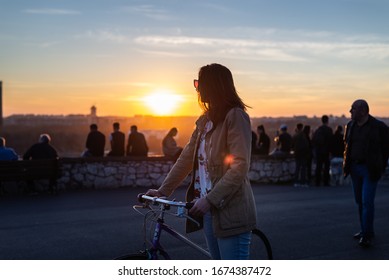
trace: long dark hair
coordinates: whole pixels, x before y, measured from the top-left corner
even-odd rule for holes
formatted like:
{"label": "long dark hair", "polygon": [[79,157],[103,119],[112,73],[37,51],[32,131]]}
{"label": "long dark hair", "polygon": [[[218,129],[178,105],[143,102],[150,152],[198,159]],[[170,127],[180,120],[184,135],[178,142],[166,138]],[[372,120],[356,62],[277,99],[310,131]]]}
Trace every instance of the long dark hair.
{"label": "long dark hair", "polygon": [[205,114],[207,114],[208,118],[216,124],[224,120],[225,116],[231,108],[237,107],[246,110],[247,106],[240,98],[235,88],[231,71],[226,66],[214,63],[213,64],[207,65],[200,68],[198,76],[199,82],[198,90],[199,94],[199,103]]}

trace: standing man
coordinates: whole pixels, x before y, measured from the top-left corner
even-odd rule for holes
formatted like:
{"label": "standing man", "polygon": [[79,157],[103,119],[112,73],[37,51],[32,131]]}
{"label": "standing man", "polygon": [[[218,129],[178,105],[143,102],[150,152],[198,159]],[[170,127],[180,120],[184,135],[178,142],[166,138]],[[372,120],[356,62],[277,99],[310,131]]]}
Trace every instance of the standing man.
{"label": "standing man", "polygon": [[306,178],[307,174],[307,161],[309,154],[309,143],[307,137],[303,131],[303,127],[304,127],[302,123],[298,123],[296,126],[295,133],[292,139],[292,148],[294,152],[295,160],[296,164],[294,180],[294,187],[308,187]]}
{"label": "standing man", "polygon": [[376,119],[369,114],[369,108],[368,103],[364,100],[358,99],[352,104],[350,112],[352,120],[346,125],[345,142],[344,165],[344,176],[351,175],[352,183],[354,191],[355,200],[358,206],[361,231],[354,235],[354,238],[359,240],[359,245],[363,247],[369,246],[374,235],[374,202],[377,184],[387,165],[389,150],[389,145],[388,128],[383,122]]}
{"label": "standing man", "polygon": [[104,155],[105,141],[105,135],[99,131],[98,130],[98,126],[95,124],[91,124],[90,127],[90,131],[87,137],[86,144],[86,149],[83,154],[82,156],[85,157],[103,157]]}
{"label": "standing man", "polygon": [[127,151],[126,155],[131,156],[143,156],[147,157],[148,151],[148,147],[145,138],[143,134],[138,132],[136,124],[131,126],[131,131],[128,138]]}
{"label": "standing man", "polygon": [[108,156],[124,156],[125,154],[125,135],[124,133],[120,131],[120,125],[118,122],[114,122],[116,123],[113,123],[113,128],[114,132],[111,133],[110,136],[111,151],[108,154]]}
{"label": "standing man", "polygon": [[326,114],[321,117],[322,124],[315,132],[313,136],[314,153],[316,157],[316,164],[315,177],[316,185],[320,186],[321,181],[323,180],[324,186],[329,186],[329,181],[330,177],[329,173],[330,165],[330,152],[333,135],[332,129],[328,126],[329,118]]}

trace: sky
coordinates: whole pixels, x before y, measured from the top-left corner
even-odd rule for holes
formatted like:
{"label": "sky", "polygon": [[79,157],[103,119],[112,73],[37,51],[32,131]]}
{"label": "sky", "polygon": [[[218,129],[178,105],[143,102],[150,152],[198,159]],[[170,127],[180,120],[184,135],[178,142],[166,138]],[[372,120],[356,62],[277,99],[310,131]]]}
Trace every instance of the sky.
{"label": "sky", "polygon": [[239,0],[185,0],[64,0],[0,0],[0,79],[3,83],[3,115],[24,114],[89,114],[91,106],[96,106],[98,116],[169,115],[195,116],[201,112],[197,103],[197,94],[193,86],[200,67],[212,63],[219,63],[228,67],[233,74],[235,85],[243,101],[251,107],[248,111],[251,117],[271,117],[305,115],[316,116],[327,114],[349,116],[350,103],[361,97],[369,102],[371,115],[389,117],[389,0]]}

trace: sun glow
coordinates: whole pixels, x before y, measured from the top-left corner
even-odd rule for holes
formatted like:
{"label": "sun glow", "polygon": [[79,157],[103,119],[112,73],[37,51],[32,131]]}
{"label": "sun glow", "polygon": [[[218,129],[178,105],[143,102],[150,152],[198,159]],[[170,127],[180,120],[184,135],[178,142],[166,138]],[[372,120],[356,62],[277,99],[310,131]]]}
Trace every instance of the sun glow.
{"label": "sun glow", "polygon": [[144,97],[143,101],[150,109],[154,114],[162,116],[171,115],[175,115],[175,111],[182,101],[182,97],[169,91],[164,90],[161,90],[154,92]]}

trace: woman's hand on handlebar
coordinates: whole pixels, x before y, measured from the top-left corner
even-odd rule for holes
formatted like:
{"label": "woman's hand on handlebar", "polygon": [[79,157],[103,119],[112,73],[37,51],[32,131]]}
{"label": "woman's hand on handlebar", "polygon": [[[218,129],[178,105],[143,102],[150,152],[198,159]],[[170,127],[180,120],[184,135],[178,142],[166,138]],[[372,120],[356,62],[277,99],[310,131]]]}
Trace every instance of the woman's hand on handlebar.
{"label": "woman's hand on handlebar", "polygon": [[166,196],[158,190],[156,189],[150,189],[144,194],[146,195],[154,197],[161,197]]}

